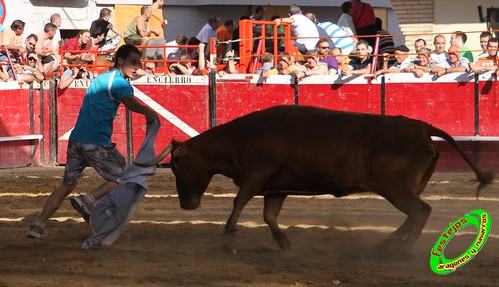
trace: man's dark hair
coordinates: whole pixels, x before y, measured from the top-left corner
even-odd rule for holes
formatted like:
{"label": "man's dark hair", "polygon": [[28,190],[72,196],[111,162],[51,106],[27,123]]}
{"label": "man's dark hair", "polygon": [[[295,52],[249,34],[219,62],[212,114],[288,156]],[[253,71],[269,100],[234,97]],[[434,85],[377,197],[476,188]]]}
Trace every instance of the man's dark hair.
{"label": "man's dark hair", "polygon": [[232,19],[228,19],[224,22],[224,26],[228,27],[229,26],[234,26],[234,21]]}
{"label": "man's dark hair", "polygon": [[257,6],[256,6],[255,10],[255,14],[257,14],[264,11],[265,8],[263,6],[259,5]]}
{"label": "man's dark hair", "polygon": [[497,38],[491,38],[488,40],[488,44],[491,43],[499,43],[499,39]]}
{"label": "man's dark hair", "polygon": [[126,44],[119,47],[115,55],[114,67],[117,67],[118,63],[118,58],[123,58],[121,59],[125,60],[133,53],[135,53],[139,55],[139,56],[143,56],[141,52],[136,46],[128,44]]}
{"label": "man's dark hair", "polygon": [[341,8],[342,12],[344,13],[348,13],[349,11],[352,7],[352,3],[350,1],[346,1],[342,3]]}
{"label": "man's dark hair", "polygon": [[102,10],[101,8],[100,14],[100,18],[103,18],[110,15],[112,11],[108,8],[103,8]]}
{"label": "man's dark hair", "polygon": [[486,32],[481,32],[479,36],[479,38],[481,38],[488,37],[489,39],[493,37],[492,33],[488,32],[490,31],[484,31]]}
{"label": "man's dark hair", "polygon": [[150,6],[151,5],[146,5],[142,6],[141,10],[139,11],[141,11],[141,15],[144,15],[148,10]]}
{"label": "man's dark hair", "polygon": [[44,32],[47,32],[57,30],[58,28],[55,24],[51,23],[46,23],[48,24],[45,24],[44,28]]}
{"label": "man's dark hair", "polygon": [[463,43],[466,43],[467,39],[467,35],[463,32],[461,31],[458,31],[454,32],[454,33],[456,37],[460,37]]}
{"label": "man's dark hair", "polygon": [[220,22],[220,18],[216,17],[212,17],[208,19],[208,23],[211,25],[211,24],[218,23]]}
{"label": "man's dark hair", "polygon": [[23,29],[25,26],[25,22],[24,22],[21,20],[14,20],[11,25],[10,28],[13,30],[19,29]]}
{"label": "man's dark hair", "polygon": [[38,43],[38,36],[35,34],[31,34],[26,37],[27,40],[32,39],[34,39],[36,43],[37,41]]}

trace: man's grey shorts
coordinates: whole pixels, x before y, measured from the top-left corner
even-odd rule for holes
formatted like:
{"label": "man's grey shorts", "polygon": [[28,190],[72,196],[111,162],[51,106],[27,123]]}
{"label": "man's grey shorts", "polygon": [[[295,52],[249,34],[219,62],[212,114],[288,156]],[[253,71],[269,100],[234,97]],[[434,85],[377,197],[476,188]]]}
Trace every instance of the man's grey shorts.
{"label": "man's grey shorts", "polygon": [[67,157],[64,175],[64,184],[73,184],[78,182],[83,175],[83,170],[89,166],[93,167],[103,178],[109,181],[118,182],[124,171],[126,160],[116,149],[114,144],[108,145],[84,144],[70,140],[68,144],[67,153]]}

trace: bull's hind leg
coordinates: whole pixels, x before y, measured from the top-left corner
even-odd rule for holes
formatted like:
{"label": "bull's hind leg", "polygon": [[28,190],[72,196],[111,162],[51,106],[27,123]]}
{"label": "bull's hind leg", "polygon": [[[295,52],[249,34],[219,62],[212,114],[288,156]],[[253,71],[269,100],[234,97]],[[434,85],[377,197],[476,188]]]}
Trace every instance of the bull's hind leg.
{"label": "bull's hind leg", "polygon": [[407,219],[389,238],[385,243],[392,245],[384,247],[391,249],[393,248],[394,240],[395,239],[400,243],[403,250],[410,251],[414,246],[419,238],[431,212],[431,207],[426,203],[420,199],[419,195],[411,191],[409,192],[402,192],[387,199],[398,209],[407,215]]}
{"label": "bull's hind leg", "polygon": [[268,225],[271,230],[274,239],[279,245],[281,249],[286,250],[290,249],[290,244],[289,240],[287,236],[279,227],[277,221],[277,217],[283,205],[286,195],[264,195],[264,220]]}

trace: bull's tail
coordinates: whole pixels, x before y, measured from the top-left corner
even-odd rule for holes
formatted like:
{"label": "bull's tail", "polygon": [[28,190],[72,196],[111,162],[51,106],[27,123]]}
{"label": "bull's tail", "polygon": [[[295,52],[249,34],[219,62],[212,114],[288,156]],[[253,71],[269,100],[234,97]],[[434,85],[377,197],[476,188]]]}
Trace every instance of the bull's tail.
{"label": "bull's tail", "polygon": [[481,192],[482,188],[483,188],[492,182],[494,178],[494,174],[490,172],[484,172],[477,166],[475,162],[470,159],[464,152],[453,138],[453,137],[444,131],[432,126],[431,125],[430,136],[436,136],[441,138],[448,142],[461,156],[473,170],[477,177],[477,181],[480,183],[477,189],[476,196],[478,198]]}

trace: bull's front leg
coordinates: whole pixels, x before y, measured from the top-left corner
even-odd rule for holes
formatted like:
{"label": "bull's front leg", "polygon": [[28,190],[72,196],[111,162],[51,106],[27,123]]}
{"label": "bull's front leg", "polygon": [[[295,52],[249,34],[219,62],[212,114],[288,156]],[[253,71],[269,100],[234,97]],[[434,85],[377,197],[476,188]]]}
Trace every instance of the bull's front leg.
{"label": "bull's front leg", "polygon": [[228,251],[235,252],[234,243],[235,237],[235,233],[237,230],[237,223],[242,211],[251,198],[258,194],[261,190],[264,185],[267,181],[272,175],[272,170],[259,169],[257,173],[253,173],[240,185],[240,189],[235,198],[234,197],[233,208],[231,214],[225,226],[225,229],[223,243],[223,248]]}
{"label": "bull's front leg", "polygon": [[233,208],[231,214],[225,226],[223,241],[223,250],[229,251],[235,253],[236,250],[234,246],[235,237],[235,233],[237,230],[237,222],[243,209],[248,202],[253,196],[253,194],[244,193],[241,189],[235,198],[234,197]]}
{"label": "bull's front leg", "polygon": [[279,227],[277,221],[277,217],[283,205],[286,195],[269,195],[264,195],[264,220],[268,225],[271,230],[274,239],[279,245],[281,249],[286,250],[290,249],[290,244],[289,240],[287,236]]}

